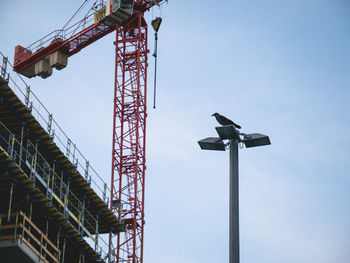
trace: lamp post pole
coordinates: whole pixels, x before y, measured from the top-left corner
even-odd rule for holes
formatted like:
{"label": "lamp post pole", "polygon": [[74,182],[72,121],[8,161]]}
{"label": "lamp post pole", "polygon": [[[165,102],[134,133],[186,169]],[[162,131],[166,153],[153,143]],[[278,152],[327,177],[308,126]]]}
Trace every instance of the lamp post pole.
{"label": "lamp post pole", "polygon": [[271,144],[269,137],[265,135],[257,133],[247,134],[239,132],[233,125],[226,125],[215,128],[220,137],[210,137],[197,141],[202,150],[226,151],[226,145],[223,140],[229,140],[230,152],[229,197],[229,263],[240,263],[239,231],[239,176],[238,145],[241,141],[247,148],[262,146]]}
{"label": "lamp post pole", "polygon": [[239,232],[239,178],[238,147],[238,139],[230,139],[230,163],[229,196],[229,263],[240,263]]}

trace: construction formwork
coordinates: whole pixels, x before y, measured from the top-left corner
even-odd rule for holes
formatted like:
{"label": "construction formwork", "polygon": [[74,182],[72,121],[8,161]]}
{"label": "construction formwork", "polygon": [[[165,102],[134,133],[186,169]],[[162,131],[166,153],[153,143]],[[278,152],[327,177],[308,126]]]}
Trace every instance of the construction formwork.
{"label": "construction formwork", "polygon": [[[31,91],[29,86],[20,78],[17,82],[7,71],[11,67],[6,58],[0,55],[2,62],[0,78],[0,228],[0,263],[25,262],[71,263],[111,262],[108,249],[108,235],[120,233],[124,228],[117,215],[109,210],[108,203],[109,189],[104,181],[95,173],[90,164],[82,155],[75,145],[62,131],[53,120],[52,115],[46,112],[47,118],[43,119],[43,114],[34,106],[40,103]],[[59,138],[57,131],[64,134]],[[34,117],[35,113],[39,114],[39,118]],[[66,139],[66,144],[61,142]]]}

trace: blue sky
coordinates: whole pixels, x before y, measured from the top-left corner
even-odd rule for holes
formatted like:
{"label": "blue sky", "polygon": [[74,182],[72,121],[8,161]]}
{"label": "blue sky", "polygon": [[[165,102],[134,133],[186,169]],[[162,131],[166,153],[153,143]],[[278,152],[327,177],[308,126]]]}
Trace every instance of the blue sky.
{"label": "blue sky", "polygon": [[[200,151],[196,140],[215,135],[216,122],[210,115],[215,112],[222,113],[241,125],[244,132],[260,132],[270,135],[272,146],[240,150],[240,187],[241,263],[335,263],[348,263],[350,258],[350,205],[349,140],[350,60],[350,4],[348,0],[221,1],[217,4],[212,1],[171,0],[162,9],[163,23],[159,33],[158,107],[153,111],[151,95],[149,99],[147,142],[145,262],[191,263],[228,262],[228,153]],[[111,161],[113,84],[114,74],[113,33],[70,58],[68,67],[45,80],[32,79],[28,81],[34,91],[103,177],[109,182]],[[0,51],[13,58],[14,47],[18,44],[26,46],[55,29],[61,28],[83,1],[14,1],[2,1],[0,11]],[[153,81],[153,59],[150,55],[149,90],[151,94]],[[161,12],[156,9],[146,16],[149,21]],[[150,50],[153,51],[153,33],[150,29]]]}

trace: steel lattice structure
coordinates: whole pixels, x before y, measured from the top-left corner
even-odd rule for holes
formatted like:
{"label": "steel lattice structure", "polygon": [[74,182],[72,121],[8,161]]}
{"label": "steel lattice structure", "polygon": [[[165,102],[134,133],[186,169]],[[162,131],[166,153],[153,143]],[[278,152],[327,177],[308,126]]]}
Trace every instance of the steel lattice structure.
{"label": "steel lattice structure", "polygon": [[147,24],[144,19],[142,12],[135,12],[133,19],[126,25],[118,27],[116,33],[116,59],[115,82],[114,108],[113,127],[113,143],[111,209],[113,209],[113,201],[119,200],[123,206],[119,214],[120,218],[125,224],[125,232],[117,235],[118,236],[111,235],[111,248],[115,251],[111,253],[117,263],[122,262],[138,263],[143,261],[143,244],[144,210],[145,164],[146,129],[147,67]]}
{"label": "steel lattice structure", "polygon": [[[76,24],[68,28],[54,31],[26,48],[17,45],[15,52],[14,70],[29,78],[39,76],[45,78],[51,76],[53,67],[61,69],[67,66],[68,57],[72,56],[104,36],[116,30],[116,56],[113,110],[112,171],[110,202],[110,209],[115,211],[118,215],[120,220],[125,223],[125,232],[118,234],[110,233],[109,244],[109,263],[143,263],[144,205],[145,170],[146,128],[147,70],[148,49],[147,45],[148,37],[148,28],[143,14],[156,5],[160,5],[168,0],[125,0],[117,1],[107,0],[93,6],[92,10],[98,10],[95,14],[89,15]],[[105,12],[105,2],[112,5],[123,3],[124,7],[132,5],[131,13],[127,14],[124,10],[118,11],[101,18],[103,20],[91,20],[96,13]],[[86,20],[90,22],[85,26]]]}

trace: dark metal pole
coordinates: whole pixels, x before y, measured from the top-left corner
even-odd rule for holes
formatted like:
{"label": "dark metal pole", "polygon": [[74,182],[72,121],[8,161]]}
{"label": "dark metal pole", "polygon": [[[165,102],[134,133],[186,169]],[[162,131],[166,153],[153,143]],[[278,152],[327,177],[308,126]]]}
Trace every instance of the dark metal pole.
{"label": "dark metal pole", "polygon": [[157,80],[157,51],[158,47],[157,49],[158,43],[158,34],[156,31],[155,36],[155,51],[153,55],[155,59],[155,63],[154,80],[154,100],[153,109],[157,108],[156,107],[156,96]]}
{"label": "dark metal pole", "polygon": [[238,147],[238,141],[234,139],[230,141],[230,177],[229,210],[229,263],[240,263],[239,246],[239,182]]}

